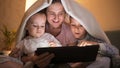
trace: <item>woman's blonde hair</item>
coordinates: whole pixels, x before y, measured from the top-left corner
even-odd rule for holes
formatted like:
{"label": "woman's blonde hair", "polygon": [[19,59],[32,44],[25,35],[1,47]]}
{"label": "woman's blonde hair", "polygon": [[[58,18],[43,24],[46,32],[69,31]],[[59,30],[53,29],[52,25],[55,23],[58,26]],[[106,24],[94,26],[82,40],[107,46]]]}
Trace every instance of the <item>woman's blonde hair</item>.
{"label": "woman's blonde hair", "polygon": [[65,17],[65,23],[70,24],[70,14],[69,16],[66,12]]}

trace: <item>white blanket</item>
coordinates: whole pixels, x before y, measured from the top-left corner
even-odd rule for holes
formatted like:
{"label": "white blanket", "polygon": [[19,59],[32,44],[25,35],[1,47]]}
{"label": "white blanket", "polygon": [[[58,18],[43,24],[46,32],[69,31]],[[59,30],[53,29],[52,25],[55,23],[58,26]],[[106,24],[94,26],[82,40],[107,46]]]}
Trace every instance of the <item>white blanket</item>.
{"label": "white blanket", "polygon": [[[83,28],[84,26],[85,28],[89,34],[90,34],[95,37],[99,38],[107,42],[107,43],[111,43],[110,42],[103,30],[101,29],[98,23],[91,13],[89,12],[79,4],[75,2],[77,1],[73,0],[61,0],[62,3],[64,7],[66,12],[71,16],[79,21],[82,26],[83,24]],[[39,0],[29,8],[25,14],[23,18],[20,26],[18,32],[17,37],[17,41],[15,42],[18,42],[23,38],[25,33],[25,29],[26,21],[34,14],[43,9],[47,7],[51,4],[52,0]]]}

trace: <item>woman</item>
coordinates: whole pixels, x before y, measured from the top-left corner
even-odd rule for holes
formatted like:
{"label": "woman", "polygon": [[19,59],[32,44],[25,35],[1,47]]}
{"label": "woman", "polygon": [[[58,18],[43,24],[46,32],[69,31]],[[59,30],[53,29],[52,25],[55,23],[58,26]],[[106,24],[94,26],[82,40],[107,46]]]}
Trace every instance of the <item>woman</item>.
{"label": "woman", "polygon": [[[47,17],[49,24],[47,24],[48,26],[47,25],[46,29],[49,28],[47,29],[55,29],[53,31],[51,30],[52,31],[48,30],[50,31],[45,30],[48,32],[52,34],[52,32],[54,36],[59,40],[60,39],[56,37],[61,33],[61,28],[62,30],[61,26],[64,26],[60,24],[63,23],[64,17],[63,19],[64,15],[64,11],[62,11],[62,15],[60,12],[60,15],[57,11],[58,11],[61,9],[63,9],[60,5],[60,4],[57,3],[57,4],[52,3],[54,4],[51,4],[53,1],[54,0],[43,0],[43,1],[42,5],[39,1],[29,9],[24,17],[20,28],[17,37],[18,35],[17,42],[18,42],[24,38],[25,34],[25,28],[24,30],[26,22],[33,14],[34,14],[42,10],[43,9],[48,7],[47,11],[46,12],[46,13],[48,17]],[[102,31],[94,18],[91,14],[82,7],[76,3],[75,2],[74,0],[61,0],[61,2],[63,6],[65,11],[71,16],[81,22],[81,26],[82,24],[87,31],[88,32],[93,36],[97,38],[99,38],[110,44],[110,43],[104,32]],[[36,56],[35,62],[34,62],[37,66],[41,68],[45,68],[45,67],[49,66],[51,59],[54,58],[54,55],[49,53],[45,53],[43,54],[42,54],[38,56]],[[52,17],[49,17],[49,11],[50,11],[49,9],[52,5],[55,4],[54,5],[55,8],[57,6],[55,5],[59,5],[59,9],[60,8],[59,10],[56,10],[56,12],[53,13],[53,17],[53,19],[49,19],[52,18]],[[64,65],[62,66],[69,67],[68,65]],[[118,54],[116,48],[115,51],[116,49],[116,54]],[[67,43],[68,44],[67,42],[65,45],[65,47]],[[53,26],[51,28],[50,26]],[[51,24],[54,24],[52,25],[54,26],[51,25]],[[93,24],[95,25],[90,25]],[[58,9],[57,7],[56,9]],[[63,42],[62,44],[64,44]],[[50,15],[51,16],[52,14]]]}

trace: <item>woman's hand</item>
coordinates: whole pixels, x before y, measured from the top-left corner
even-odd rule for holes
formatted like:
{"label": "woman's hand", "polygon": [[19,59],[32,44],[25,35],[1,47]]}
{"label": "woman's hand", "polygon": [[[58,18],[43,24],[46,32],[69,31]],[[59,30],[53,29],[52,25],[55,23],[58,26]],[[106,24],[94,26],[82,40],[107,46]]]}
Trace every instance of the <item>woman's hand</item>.
{"label": "woman's hand", "polygon": [[97,45],[99,43],[91,41],[81,40],[82,41],[78,42],[78,45],[76,45],[81,47],[82,46],[86,46]]}
{"label": "woman's hand", "polygon": [[17,58],[20,56],[20,49],[16,48],[14,48],[10,54],[9,55],[9,56]]}
{"label": "woman's hand", "polygon": [[55,55],[47,52],[48,53],[45,53],[35,57],[34,58],[33,62],[40,68],[44,68],[48,66],[52,58],[54,58]]}

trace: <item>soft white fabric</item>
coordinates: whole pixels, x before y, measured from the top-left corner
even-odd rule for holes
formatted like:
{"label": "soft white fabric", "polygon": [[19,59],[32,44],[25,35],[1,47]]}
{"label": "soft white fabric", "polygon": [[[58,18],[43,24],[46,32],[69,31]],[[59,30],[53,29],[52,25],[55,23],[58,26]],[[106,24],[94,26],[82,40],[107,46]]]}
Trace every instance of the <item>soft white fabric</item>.
{"label": "soft white fabric", "polygon": [[[99,38],[106,41],[106,42],[110,43],[110,42],[106,35],[103,31],[103,29],[102,31],[98,23],[94,17],[93,17],[91,13],[90,13],[84,8],[79,4],[75,2],[77,1],[73,0],[61,0],[66,12],[71,16],[76,19],[82,24],[80,25],[83,25],[88,32],[90,34],[95,37]],[[22,20],[21,25],[18,31],[17,40],[18,43],[23,37],[25,33],[25,26],[27,21],[30,17],[31,16],[41,10],[47,7],[51,4],[52,0],[39,0],[31,7],[30,8],[25,14]]]}
{"label": "soft white fabric", "polygon": [[22,52],[28,55],[34,55],[34,53],[37,49],[38,48],[47,47],[51,47],[49,43],[52,42],[54,42],[56,44],[55,47],[61,47],[62,46],[58,40],[52,35],[48,33],[43,34],[41,37],[37,38],[34,38],[29,36],[21,41],[20,41],[16,47],[21,49],[21,52],[24,51]]}
{"label": "soft white fabric", "polygon": [[[52,35],[48,33],[43,34],[41,37],[37,38],[34,38],[29,36],[25,38],[21,41],[18,43],[16,47],[19,48],[21,53],[24,53],[30,56],[34,55],[34,53],[37,49],[38,48],[47,47],[51,47],[49,43],[49,42],[53,42],[57,45],[54,47],[61,47],[62,46],[58,40]],[[24,68],[33,68],[33,64],[34,65],[31,61],[27,62],[26,61],[26,65],[25,63]],[[3,62],[1,59],[0,62]],[[3,60],[6,61],[8,60]]]}
{"label": "soft white fabric", "polygon": [[19,59],[12,57],[4,55],[0,55],[0,63],[4,63],[10,61],[20,64],[23,64],[22,61],[19,60]]}
{"label": "soft white fabric", "polygon": [[47,7],[51,4],[52,0],[36,0],[38,1],[34,3],[36,4],[34,4],[28,9],[24,15],[24,17],[22,19],[21,24],[18,30],[16,43],[17,43],[22,40],[24,36],[26,31],[25,30],[25,26],[28,19],[33,15],[43,9]]}
{"label": "soft white fabric", "polygon": [[95,62],[92,63],[85,68],[110,68],[110,59],[107,57],[97,57]]}
{"label": "soft white fabric", "polygon": [[83,26],[87,31],[88,33],[97,38],[99,38],[106,41],[106,42],[110,43],[108,38],[106,36],[104,32],[103,32],[98,24],[98,23],[95,18],[94,18],[90,12],[89,12],[79,4],[77,3],[75,2],[77,1],[71,0],[61,0],[64,7],[67,13],[74,18],[79,21],[82,26],[83,24]]}

